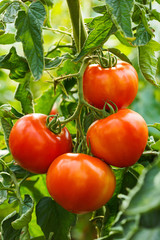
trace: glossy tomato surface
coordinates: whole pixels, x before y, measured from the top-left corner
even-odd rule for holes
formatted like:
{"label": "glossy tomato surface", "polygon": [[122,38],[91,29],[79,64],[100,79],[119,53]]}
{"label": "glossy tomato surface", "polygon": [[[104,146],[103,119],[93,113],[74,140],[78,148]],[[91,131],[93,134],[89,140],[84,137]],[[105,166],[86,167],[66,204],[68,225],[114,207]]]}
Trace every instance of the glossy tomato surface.
{"label": "glossy tomato surface", "polygon": [[147,143],[148,135],[148,129],[145,121],[142,116],[135,112],[131,110],[127,109],[123,109],[115,113],[104,119],[98,120],[91,125],[88,130],[87,135],[87,140],[88,146],[90,143],[91,152],[97,157],[102,159],[109,164],[118,167],[125,167],[130,166],[137,162],[144,150]]}
{"label": "glossy tomato surface", "polygon": [[112,196],[114,192],[116,183],[114,175],[110,167],[105,163],[99,159],[92,157],[88,155],[79,153],[77,154],[71,153],[60,155],[51,165],[48,170],[46,179],[48,191],[55,201],[68,211],[79,214],[89,212],[97,209],[104,205]]}
{"label": "glossy tomato surface", "polygon": [[26,115],[18,120],[13,127],[10,134],[9,140],[9,144],[10,150],[16,162],[25,169],[31,172],[36,173],[46,173],[50,165],[55,158],[60,155],[64,153],[72,151],[72,140],[69,132],[68,132],[67,128],[63,128],[61,133],[57,135],[50,131],[46,126],[46,120],[47,116],[46,115],[34,113],[35,114],[30,114]]}
{"label": "glossy tomato surface", "polygon": [[95,64],[93,65],[89,65],[86,69],[83,78],[83,85],[84,97],[87,102],[96,107],[102,109],[106,101],[111,104],[110,100],[115,103],[119,109],[125,108],[131,104],[135,98],[138,90],[138,76],[136,71],[133,66],[126,62],[118,61],[116,66],[111,68],[103,68],[99,65]]}

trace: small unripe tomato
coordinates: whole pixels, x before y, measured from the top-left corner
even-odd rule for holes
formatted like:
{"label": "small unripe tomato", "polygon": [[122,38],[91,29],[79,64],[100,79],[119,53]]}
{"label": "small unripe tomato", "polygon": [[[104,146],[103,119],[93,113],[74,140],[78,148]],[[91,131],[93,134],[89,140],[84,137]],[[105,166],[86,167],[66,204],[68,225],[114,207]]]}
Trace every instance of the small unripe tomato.
{"label": "small unripe tomato", "polygon": [[104,119],[98,120],[93,123],[89,128],[87,132],[87,142],[91,149],[91,152],[97,157],[103,159],[107,163],[114,166],[119,167],[125,167],[130,166],[137,162],[144,150],[147,143],[148,137],[148,130],[147,125],[145,121],[141,115],[129,109],[123,109],[115,113]]}
{"label": "small unripe tomato", "polygon": [[131,104],[135,98],[138,90],[138,76],[136,71],[133,66],[126,62],[118,61],[116,66],[109,68],[103,68],[97,64],[89,65],[86,69],[84,73],[83,80],[83,87],[84,97],[87,102],[96,107],[100,109],[104,107],[105,103],[107,102],[113,106],[112,102],[116,104],[119,109],[125,108]]}
{"label": "small unripe tomato", "polygon": [[110,200],[114,192],[116,183],[114,174],[109,166],[105,163],[99,159],[92,157],[88,155],[79,153],[77,154],[72,153],[68,153],[60,156],[53,161],[48,170],[47,175],[46,181],[48,190],[53,199],[65,209],[73,213],[81,214],[96,210],[101,207]]}
{"label": "small unripe tomato", "polygon": [[9,139],[9,147],[12,155],[14,159],[20,166],[29,171],[35,173],[46,173],[50,165],[55,158],[64,153],[71,152],[72,150],[72,141],[71,136],[69,132],[66,127],[63,128],[60,134],[56,135],[47,128],[46,123],[47,115],[35,113],[29,114],[24,116],[17,121],[13,127],[10,134]]}

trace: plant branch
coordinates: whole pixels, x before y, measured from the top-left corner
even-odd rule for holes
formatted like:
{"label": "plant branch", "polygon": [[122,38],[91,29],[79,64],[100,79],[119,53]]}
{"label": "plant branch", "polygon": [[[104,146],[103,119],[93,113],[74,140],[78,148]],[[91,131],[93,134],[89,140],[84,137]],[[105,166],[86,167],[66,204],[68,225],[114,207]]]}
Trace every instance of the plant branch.
{"label": "plant branch", "polygon": [[154,155],[158,156],[159,154],[159,152],[150,150],[151,151],[145,151],[144,150],[143,155]]}
{"label": "plant branch", "polygon": [[75,42],[77,49],[78,52],[80,52],[83,46],[87,36],[87,33],[84,24],[81,12],[79,0],[67,0],[67,2],[70,14],[73,30],[73,34]]}
{"label": "plant branch", "polygon": [[50,28],[51,27],[43,27],[44,30],[49,30],[55,32],[56,32],[67,35],[71,37],[72,37],[72,34],[68,32],[62,30]]}
{"label": "plant branch", "polygon": [[[23,202],[20,191],[20,182],[18,182],[16,177],[14,173],[15,172],[12,172],[8,165],[1,159],[0,160],[1,164],[7,169],[14,184],[15,188],[15,190],[9,188],[8,190],[10,191],[14,191],[15,194],[19,202],[19,215],[21,216],[22,214]],[[29,231],[27,231],[28,227],[28,223],[23,229],[23,230],[26,229],[26,232],[24,233],[28,234],[29,237]]]}
{"label": "plant branch", "polygon": [[63,76],[56,78],[55,78],[47,71],[50,76],[53,80],[54,81],[45,81],[49,83],[53,83],[57,82],[62,81],[69,78],[76,77],[80,74],[78,73],[76,73]]}

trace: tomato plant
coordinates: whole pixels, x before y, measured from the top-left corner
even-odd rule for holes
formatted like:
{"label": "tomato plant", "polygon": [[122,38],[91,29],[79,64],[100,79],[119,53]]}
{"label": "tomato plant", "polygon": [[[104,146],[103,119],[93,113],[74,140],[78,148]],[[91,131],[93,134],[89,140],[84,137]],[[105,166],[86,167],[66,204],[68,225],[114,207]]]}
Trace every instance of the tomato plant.
{"label": "tomato plant", "polygon": [[97,157],[102,159],[107,162],[107,163],[117,167],[125,167],[130,166],[136,163],[140,157],[144,150],[146,146],[148,138],[148,130],[147,125],[144,119],[137,113],[129,109],[123,109],[112,115],[104,119],[98,120],[92,124],[89,128],[87,133],[87,137],[88,145],[90,145],[92,153]]}
{"label": "tomato plant", "polygon": [[10,134],[9,141],[9,147],[15,161],[21,166],[25,169],[31,172],[38,173],[46,173],[50,165],[55,158],[64,153],[72,151],[72,140],[69,132],[68,132],[67,128],[63,128],[60,134],[56,135],[47,128],[46,124],[46,120],[47,116],[43,114],[28,114],[18,120],[13,127]]}
{"label": "tomato plant", "polygon": [[103,206],[103,205],[109,201],[113,194],[115,189],[115,184],[116,184],[114,175],[110,167],[99,159],[90,156],[85,154],[81,154],[67,153],[69,154],[64,154],[55,159],[49,168],[47,174],[47,187],[50,194],[57,202],[67,210],[74,213],[84,213],[96,210]]}
{"label": "tomato plant", "polygon": [[[160,101],[159,81],[160,77],[160,45],[159,41],[160,31],[156,21],[160,22],[159,12],[160,0],[83,1],[73,0],[55,0],[53,5],[53,0],[0,0],[0,225],[0,237],[4,240],[22,239],[43,240],[68,240],[119,239],[138,240],[147,236],[155,240],[159,239],[160,193],[159,187],[160,177],[160,165],[159,160],[160,144],[160,125],[159,121],[160,111],[159,105]],[[48,117],[51,113],[55,117]],[[46,187],[46,174],[48,170]],[[86,16],[85,22],[82,15]],[[125,109],[128,107],[134,110]]]}
{"label": "tomato plant", "polygon": [[138,90],[138,76],[136,71],[133,66],[126,62],[118,61],[116,65],[113,67],[108,68],[104,68],[97,64],[89,65],[84,73],[83,80],[83,84],[84,96],[87,101],[91,104],[98,108],[103,108],[106,101],[110,104],[115,103],[119,109],[125,108],[131,104],[135,98]]}

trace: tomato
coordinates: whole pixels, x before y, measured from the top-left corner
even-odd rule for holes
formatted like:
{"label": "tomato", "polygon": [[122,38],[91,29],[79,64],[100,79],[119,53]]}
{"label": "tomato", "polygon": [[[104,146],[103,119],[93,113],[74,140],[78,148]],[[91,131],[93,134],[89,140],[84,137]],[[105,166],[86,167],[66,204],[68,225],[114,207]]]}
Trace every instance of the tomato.
{"label": "tomato", "polygon": [[130,105],[135,98],[138,90],[138,76],[136,71],[133,66],[126,62],[118,61],[116,66],[111,68],[103,68],[99,65],[95,64],[93,65],[89,65],[86,69],[84,73],[83,80],[83,87],[84,97],[86,101],[97,108],[102,109],[106,101],[107,102],[114,106],[110,101],[116,104],[119,109],[125,108]]}
{"label": "tomato", "polygon": [[93,123],[89,128],[87,132],[87,140],[88,146],[90,145],[92,153],[97,157],[102,159],[109,164],[118,167],[125,167],[130,166],[137,162],[144,150],[147,143],[148,135],[148,131],[146,123],[142,116],[135,112],[131,110],[127,109],[123,109],[115,113],[104,119],[98,120]]}
{"label": "tomato", "polygon": [[72,153],[68,153],[60,156],[53,161],[48,170],[46,181],[48,190],[53,199],[64,208],[69,211],[75,213],[79,214],[89,212],[97,209],[104,205],[112,196],[114,192],[116,183],[114,175],[110,167],[105,163],[99,159],[92,157],[88,155],[79,153],[77,154]]}
{"label": "tomato", "polygon": [[63,128],[60,134],[56,135],[52,132],[46,127],[46,121],[47,115],[42,114],[33,113],[35,114],[30,114],[26,115],[18,120],[13,127],[10,134],[9,140],[9,144],[10,150],[15,160],[20,166],[29,171],[35,173],[46,173],[50,165],[55,158],[64,153],[72,151],[72,142],[70,134],[67,129],[68,128]]}

